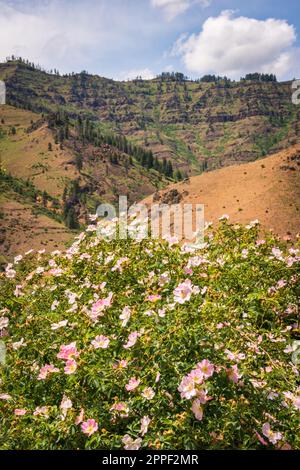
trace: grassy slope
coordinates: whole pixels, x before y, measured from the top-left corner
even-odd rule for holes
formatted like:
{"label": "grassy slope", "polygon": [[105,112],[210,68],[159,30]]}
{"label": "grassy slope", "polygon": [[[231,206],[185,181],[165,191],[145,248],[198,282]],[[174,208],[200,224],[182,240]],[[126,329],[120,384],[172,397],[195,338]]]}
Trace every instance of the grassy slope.
{"label": "grassy slope", "polygon": [[17,254],[23,253],[31,249],[51,251],[62,247],[74,237],[74,232],[70,231],[59,219],[52,214],[50,209],[43,208],[40,203],[36,203],[30,198],[16,192],[9,186],[1,182],[0,185],[1,190],[0,203],[0,244],[1,248],[0,253],[0,257],[1,263],[6,262]]}
{"label": "grassy slope", "polygon": [[[182,193],[182,203],[205,204],[205,220],[215,222],[222,214],[228,214],[231,220],[246,223],[252,220],[259,219],[264,229],[272,229],[280,235],[290,234],[294,236],[300,232],[300,144],[255,162],[225,168],[193,177],[188,181],[171,185],[161,192],[161,196],[173,189]],[[153,198],[147,198],[145,202],[151,202]]]}
{"label": "grassy slope", "polygon": [[[62,148],[59,144],[55,144],[54,134],[41,119],[41,115],[7,105],[0,107],[0,154],[2,167],[15,177],[25,181],[29,179],[37,190],[46,192],[51,196],[57,198],[62,206],[62,197],[65,187],[78,178],[81,188],[86,188],[87,192],[83,206],[80,210],[83,220],[88,212],[94,212],[96,207],[101,201],[115,203],[118,194],[128,195],[131,203],[136,201],[162,187],[165,180],[155,171],[148,171],[135,161],[127,169],[120,153],[120,162],[117,166],[110,163],[109,156],[117,151],[113,147],[103,146],[97,149],[91,145],[83,145],[75,143],[72,139],[64,144]],[[29,247],[40,248],[44,241],[38,236],[41,226],[48,228],[53,225],[53,221],[44,219],[38,223],[32,219],[30,225],[33,235],[29,238],[26,229],[32,201],[16,199],[16,193],[6,186],[2,191],[1,209],[5,216],[2,220],[2,236],[3,242],[1,250],[2,255],[9,256]],[[61,237],[60,231],[68,233],[62,225],[53,235],[48,234],[45,238],[49,240],[53,236],[53,243],[49,243],[50,250],[57,242],[60,246],[65,239],[69,239],[68,235]],[[17,211],[20,218],[17,231],[13,230],[14,210],[21,204],[24,210]],[[77,169],[75,163],[76,154],[81,154],[83,158],[83,167],[80,173]],[[52,151],[47,147],[50,142],[52,146]],[[17,233],[16,237],[11,236],[12,232]],[[14,127],[17,133],[11,132]]]}
{"label": "grassy slope", "polygon": [[[49,194],[60,197],[67,181],[78,177],[78,173],[75,168],[67,164],[73,157],[72,153],[66,149],[62,150],[55,144],[52,132],[51,132],[44,123],[35,130],[31,132],[26,132],[33,122],[38,122],[40,115],[25,110],[19,109],[9,106],[1,106],[0,111],[0,120],[4,118],[4,124],[0,124],[4,134],[0,142],[0,152],[3,166],[15,176],[25,179],[30,178],[35,186],[41,190],[46,190]],[[16,134],[12,135],[10,131],[13,125],[16,129]],[[48,143],[52,145],[53,151],[48,150]]]}
{"label": "grassy slope", "polygon": [[[47,208],[43,207],[40,200],[36,201],[24,191],[16,192],[10,182],[1,181],[0,212],[1,216],[0,227],[1,262],[5,262],[18,253],[23,253],[31,249],[45,249],[49,251],[62,246],[73,238],[74,234],[56,217],[51,207]],[[48,142],[53,142],[52,134],[46,129],[35,131],[29,134],[25,130],[41,117],[37,114],[8,106],[0,106],[0,119],[5,121],[1,123],[0,154],[2,167],[8,170],[11,174],[20,179],[15,181],[19,181],[21,188],[24,181],[30,179],[38,190],[42,191],[46,190],[49,195],[55,197],[60,195],[62,186],[56,177],[57,167],[52,159],[49,162]],[[12,135],[11,130],[15,126],[16,134]]]}
{"label": "grassy slope", "polygon": [[[74,165],[74,150],[71,143],[64,146],[63,151],[55,142],[52,134],[44,123],[28,134],[27,130],[32,122],[36,122],[41,116],[28,111],[6,106],[0,110],[5,123],[1,125],[4,136],[0,140],[0,149],[3,166],[15,176],[24,179],[30,178],[38,190],[45,190],[51,195],[61,199],[62,192],[67,182],[79,177],[82,185],[96,186],[97,190],[88,196],[86,203],[89,211],[93,211],[97,203],[103,200],[114,202],[117,194],[131,194],[131,202],[154,192],[160,184],[158,179],[154,185],[150,181],[151,176],[136,163],[127,173],[122,165],[108,165],[104,149],[95,150],[93,146],[86,146],[81,149],[86,162],[80,175]],[[175,188],[188,194],[184,197],[184,202],[205,203],[206,220],[215,220],[224,213],[228,213],[233,219],[246,223],[250,220],[259,218],[265,228],[271,228],[283,235],[289,232],[295,235],[300,229],[299,202],[300,198],[299,175],[299,166],[295,164],[297,171],[280,169],[289,153],[293,154],[294,149],[250,164],[227,168],[191,178],[189,183],[180,183],[167,189]],[[44,214],[42,221],[31,215],[37,212],[32,205],[32,201],[20,200],[20,196],[6,188],[2,193],[1,204],[3,217],[1,221],[3,242],[1,251],[6,257],[34,247],[41,248],[46,240],[50,249],[61,244],[70,238],[64,227]],[[53,152],[48,152],[48,142],[52,142]],[[16,129],[16,135],[9,134],[13,125]],[[54,231],[48,229],[55,226]],[[154,183],[156,177],[152,174]],[[14,226],[17,219],[18,225]]]}

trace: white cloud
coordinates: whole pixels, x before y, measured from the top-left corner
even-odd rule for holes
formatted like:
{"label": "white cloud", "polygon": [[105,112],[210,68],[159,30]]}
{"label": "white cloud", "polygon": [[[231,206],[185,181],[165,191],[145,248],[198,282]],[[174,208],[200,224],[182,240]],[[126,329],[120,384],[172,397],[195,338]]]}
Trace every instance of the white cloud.
{"label": "white cloud", "polygon": [[169,72],[169,73],[174,71],[174,66],[171,64],[167,65],[163,68],[164,73],[165,72]]}
{"label": "white cloud", "polygon": [[[123,69],[140,67],[139,62],[144,56],[143,45],[147,46],[151,37],[158,33],[160,27],[163,31],[163,21],[159,25],[156,18],[147,16],[141,6],[118,0],[111,2],[107,0],[89,0],[72,2],[59,0],[32,0],[16,2],[10,2],[6,0],[0,0],[0,62],[10,55],[21,56],[41,65],[47,69],[56,68],[63,72],[79,71],[85,69],[91,72],[97,72],[103,75],[114,76],[119,72],[119,67]],[[132,51],[137,51],[136,57]]]}
{"label": "white cloud", "polygon": [[145,69],[134,69],[126,71],[121,72],[119,77],[118,80],[122,81],[129,80],[133,80],[137,78],[138,77],[140,77],[145,80],[149,80],[155,78],[155,76],[156,76],[154,72],[148,68],[143,68]]}
{"label": "white cloud", "polygon": [[62,64],[67,65],[72,62],[74,58],[84,58],[84,49],[92,44],[96,39],[91,28],[88,28],[84,17],[82,21],[76,20],[76,8],[67,15],[62,15],[62,9],[58,7],[56,2],[47,6],[43,6],[35,11],[22,11],[1,2],[0,3],[0,55],[1,59],[8,55],[20,55],[33,61],[38,62],[43,61],[43,65],[48,66],[56,62],[58,68]]}
{"label": "white cloud", "polygon": [[204,7],[206,7],[211,4],[211,0],[150,0],[153,7],[163,8],[162,9],[168,21],[170,21],[180,14],[184,13],[186,11],[194,4],[199,4]]}
{"label": "white cloud", "polygon": [[228,76],[234,78],[238,78],[248,72],[272,72],[277,74],[280,79],[295,71],[296,57],[300,51],[292,46],[297,38],[295,28],[286,21],[274,19],[259,20],[245,17],[234,17],[233,11],[224,11],[217,17],[209,17],[203,24],[202,31],[198,34],[182,35],[174,45],[172,53],[182,56],[183,61],[188,71],[199,74],[214,73]]}

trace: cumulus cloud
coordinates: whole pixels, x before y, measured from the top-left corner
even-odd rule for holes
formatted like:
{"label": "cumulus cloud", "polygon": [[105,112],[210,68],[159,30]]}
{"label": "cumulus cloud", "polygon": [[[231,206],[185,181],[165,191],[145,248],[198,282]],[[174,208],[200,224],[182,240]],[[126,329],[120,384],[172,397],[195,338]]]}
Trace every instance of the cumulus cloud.
{"label": "cumulus cloud", "polygon": [[152,6],[157,7],[162,9],[167,19],[170,21],[180,14],[184,13],[186,11],[194,4],[199,4],[204,7],[210,6],[211,0],[151,0]]}
{"label": "cumulus cloud", "polygon": [[155,78],[155,73],[151,70],[149,68],[146,68],[142,69],[134,69],[127,71],[123,71],[117,79],[121,81],[132,80],[136,79],[137,77],[141,78],[145,80],[149,80]]}
{"label": "cumulus cloud", "polygon": [[[160,26],[154,18],[145,19],[143,9],[134,3],[125,5],[124,0],[115,0],[111,3],[106,0],[89,0],[72,2],[65,0],[40,0],[16,1],[0,0],[0,61],[11,55],[20,56],[40,64],[47,69],[56,68],[62,72],[81,71],[82,69],[115,76],[119,72],[118,68],[127,69],[134,68],[139,59],[138,54],[142,55],[143,44],[149,44],[149,37],[157,32]],[[137,57],[134,56],[133,51],[137,51]]]}
{"label": "cumulus cloud", "polygon": [[284,78],[293,71],[295,73],[296,58],[299,54],[299,50],[293,47],[296,37],[296,32],[294,27],[284,20],[272,19],[261,20],[245,17],[235,17],[233,11],[224,11],[217,17],[209,17],[204,23],[200,34],[183,35],[178,39],[173,48],[172,53],[181,56],[188,71],[199,74],[216,73],[234,78],[238,78],[248,72],[269,72],[276,73],[279,78]]}
{"label": "cumulus cloud", "polygon": [[84,17],[83,21],[79,22],[76,9],[66,15],[56,2],[46,5],[42,5],[34,11],[28,11],[16,8],[2,2],[0,2],[0,57],[3,58],[8,55],[20,55],[36,62],[43,61],[43,65],[48,66],[56,62],[58,67],[62,63],[65,65],[72,63],[74,59],[84,58],[84,54],[85,48],[91,46],[95,40],[95,35],[90,27],[89,29]]}

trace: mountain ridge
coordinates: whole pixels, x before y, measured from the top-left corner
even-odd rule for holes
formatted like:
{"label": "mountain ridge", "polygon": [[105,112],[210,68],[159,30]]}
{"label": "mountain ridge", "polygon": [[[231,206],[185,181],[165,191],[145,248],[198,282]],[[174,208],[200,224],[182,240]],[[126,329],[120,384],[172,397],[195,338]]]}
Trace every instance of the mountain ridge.
{"label": "mountain ridge", "polygon": [[233,82],[224,79],[213,82],[190,81],[183,79],[175,79],[166,75],[150,80],[137,80],[126,82],[118,82],[84,72],[74,75],[51,75],[16,61],[0,64],[0,78],[6,81],[8,103],[39,112],[53,112],[60,108],[65,110],[74,119],[80,114],[94,120],[102,128],[127,137],[131,142],[150,149],[160,160],[164,157],[171,159],[175,169],[179,169],[183,174],[192,175],[208,170],[256,159],[295,144],[300,140],[299,123],[300,117],[299,108],[292,104],[292,95],[291,82],[263,82],[252,80]]}

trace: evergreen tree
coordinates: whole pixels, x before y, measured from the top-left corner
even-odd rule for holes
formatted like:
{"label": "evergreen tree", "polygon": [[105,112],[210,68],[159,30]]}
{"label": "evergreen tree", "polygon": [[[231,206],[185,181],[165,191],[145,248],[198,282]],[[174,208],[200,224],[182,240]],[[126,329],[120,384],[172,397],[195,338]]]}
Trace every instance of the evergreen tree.
{"label": "evergreen tree", "polygon": [[165,157],[164,156],[162,163],[162,171],[165,175],[167,171],[167,161]]}
{"label": "evergreen tree", "polygon": [[58,138],[61,143],[64,141],[65,137],[65,131],[63,127],[60,127],[59,130],[58,134]]}
{"label": "evergreen tree", "polygon": [[44,207],[47,207],[47,199],[48,201],[47,193],[44,191],[42,195],[42,202]]}
{"label": "evergreen tree", "polygon": [[182,175],[181,171],[178,169],[176,172],[176,180],[178,181],[182,181],[183,178]]}
{"label": "evergreen tree", "polygon": [[78,154],[76,155],[75,164],[79,172],[82,170],[83,164],[83,159],[81,154]]}
{"label": "evergreen tree", "polygon": [[149,169],[153,168],[154,162],[153,154],[151,150],[149,153],[148,151],[147,158],[147,168]]}
{"label": "evergreen tree", "polygon": [[68,211],[66,218],[66,226],[71,229],[77,229],[79,226],[78,219],[75,211],[73,207],[71,207]]}
{"label": "evergreen tree", "polygon": [[166,173],[165,173],[167,177],[173,177],[173,169],[172,164],[170,160],[167,161],[166,169]]}

